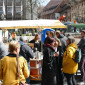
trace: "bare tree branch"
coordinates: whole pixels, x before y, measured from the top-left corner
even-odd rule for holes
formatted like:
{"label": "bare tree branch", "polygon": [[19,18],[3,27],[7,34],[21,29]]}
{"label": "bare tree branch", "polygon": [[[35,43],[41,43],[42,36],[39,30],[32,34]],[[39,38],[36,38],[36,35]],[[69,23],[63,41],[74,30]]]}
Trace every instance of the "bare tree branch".
{"label": "bare tree branch", "polygon": [[33,14],[35,14],[34,11],[36,6],[38,8],[41,4],[45,2],[45,0],[28,0],[26,8],[31,11],[31,19],[33,19]]}

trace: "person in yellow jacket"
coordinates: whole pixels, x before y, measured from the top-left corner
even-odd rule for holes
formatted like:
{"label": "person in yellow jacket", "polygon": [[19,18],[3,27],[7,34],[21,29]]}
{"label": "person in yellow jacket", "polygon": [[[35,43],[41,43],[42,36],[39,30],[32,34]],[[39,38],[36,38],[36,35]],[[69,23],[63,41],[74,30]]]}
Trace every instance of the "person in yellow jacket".
{"label": "person in yellow jacket", "polygon": [[[2,84],[3,82],[3,85],[19,85],[19,80],[17,67],[17,63],[16,56],[20,55],[19,54],[20,46],[19,42],[15,41],[11,41],[9,44],[9,52],[10,52],[7,56],[3,57],[0,61],[0,80],[3,80]],[[27,64],[27,62],[24,57],[19,57],[19,67],[20,77],[20,81],[24,82],[25,83],[26,82],[26,78],[30,77],[29,76],[29,72]]]}
{"label": "person in yellow jacket", "polygon": [[[73,59],[75,59],[75,52],[77,48],[77,45],[76,46],[75,39],[71,36],[68,37],[68,39],[67,39],[67,48],[66,50],[63,57],[63,71],[66,78],[67,80],[68,85],[76,85],[76,81],[75,81],[74,74],[77,72],[77,69],[78,69],[78,63],[76,63]],[[73,58],[73,59],[72,59]]]}

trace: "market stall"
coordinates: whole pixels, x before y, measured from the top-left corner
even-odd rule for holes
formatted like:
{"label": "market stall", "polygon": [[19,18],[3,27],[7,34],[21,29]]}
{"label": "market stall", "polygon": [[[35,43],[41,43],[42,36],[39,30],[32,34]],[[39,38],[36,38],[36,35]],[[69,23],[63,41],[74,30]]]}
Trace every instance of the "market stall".
{"label": "market stall", "polygon": [[[41,32],[43,28],[68,28],[58,20],[18,20],[16,21],[0,21],[0,27],[2,30],[13,29],[24,29],[31,28],[29,29],[33,28],[37,28],[41,29]],[[30,74],[31,80],[41,80],[42,68],[43,55],[41,55],[42,53],[41,54],[37,52],[38,53],[35,53],[34,59],[31,59],[30,62],[31,69],[30,70]],[[31,46],[33,46],[32,44]]]}

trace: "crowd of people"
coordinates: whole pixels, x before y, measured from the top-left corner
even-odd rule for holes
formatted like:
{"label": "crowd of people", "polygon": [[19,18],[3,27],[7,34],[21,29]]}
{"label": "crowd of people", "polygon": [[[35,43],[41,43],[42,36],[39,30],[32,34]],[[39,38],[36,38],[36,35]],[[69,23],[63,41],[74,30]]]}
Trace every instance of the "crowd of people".
{"label": "crowd of people", "polygon": [[[81,39],[79,43],[78,44],[75,42],[75,38],[74,37],[69,35],[67,36],[62,35],[60,31],[56,31],[55,34],[55,36],[58,38],[55,38],[51,36],[50,37],[50,32],[47,32],[47,38],[45,39],[44,46],[43,59],[42,74],[42,80],[41,85],[64,85],[63,79],[65,78],[63,77],[66,77],[67,83],[69,85],[76,85],[76,82],[74,74],[76,73],[79,68],[77,67],[80,67],[81,75],[81,82],[84,83],[85,83],[85,30],[82,30],[81,33],[82,38]],[[78,48],[81,49],[81,56],[82,56],[81,60],[79,64],[72,59],[75,59],[76,56],[75,53]],[[78,66],[79,65],[81,66]]]}
{"label": "crowd of people", "polygon": [[[43,46],[43,57],[42,74],[42,78],[41,85],[64,85],[64,80],[63,82],[64,77],[66,77],[67,83],[69,85],[76,85],[76,82],[74,74],[76,73],[78,69],[80,69],[81,73],[81,81],[84,82],[85,82],[85,30],[82,30],[81,33],[82,38],[78,44],[76,44],[75,39],[73,36],[66,36],[62,34],[61,33],[58,29],[55,33],[52,31],[50,31],[46,32],[47,36],[44,42],[42,48]],[[9,42],[8,51],[4,45],[0,43],[0,80],[2,80],[3,84],[4,85],[19,85],[20,82],[26,83],[30,84],[30,58],[32,58],[34,57],[33,52],[31,48],[31,47],[24,43],[26,43],[25,37],[21,36],[19,41],[16,41],[14,38],[14,41],[11,41]],[[33,43],[35,44],[34,48],[35,47],[37,46],[38,50],[41,51],[39,48],[41,47],[41,42],[39,40],[39,36],[40,35],[36,34],[34,39],[29,42],[29,43]],[[81,49],[81,52],[82,56],[81,60],[79,64],[73,60],[76,56],[75,55],[76,49],[79,49],[77,48]],[[36,42],[37,43],[40,43],[38,47],[37,45]],[[19,59],[19,64],[18,62],[17,58]],[[19,69],[18,68],[18,63],[19,65]],[[78,68],[79,66],[80,68]],[[19,71],[18,73],[18,69]]]}

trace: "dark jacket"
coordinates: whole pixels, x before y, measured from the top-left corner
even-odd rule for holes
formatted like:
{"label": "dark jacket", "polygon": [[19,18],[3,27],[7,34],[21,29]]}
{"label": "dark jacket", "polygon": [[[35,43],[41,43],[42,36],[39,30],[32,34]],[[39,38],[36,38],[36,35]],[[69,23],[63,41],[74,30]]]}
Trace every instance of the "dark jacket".
{"label": "dark jacket", "polygon": [[56,62],[55,60],[56,65],[55,69],[56,67],[56,77],[57,85],[63,85],[63,72],[61,70],[63,62],[63,56],[64,52],[61,46],[58,46],[57,51],[58,52],[59,50],[59,56],[56,57]]}
{"label": "dark jacket", "polygon": [[56,77],[55,66],[56,65],[55,62],[55,57],[54,56],[55,50],[51,49],[53,48],[49,46],[50,47],[45,47],[44,49],[43,56],[43,60],[42,73],[42,81],[41,85],[56,85],[56,80],[55,82],[56,78],[55,80]]}
{"label": "dark jacket", "polygon": [[33,40],[29,41],[29,43],[35,43],[35,42],[34,38]]}
{"label": "dark jacket", "polygon": [[58,52],[59,50],[59,56],[55,58],[57,58],[57,61],[56,61],[58,64],[58,69],[61,70],[63,62],[63,58],[64,52],[61,46],[58,46],[57,51]]}
{"label": "dark jacket", "polygon": [[61,33],[58,37],[58,39],[60,39],[62,46],[64,53],[66,49],[66,43],[67,37],[66,37],[62,34]]}
{"label": "dark jacket", "polygon": [[83,55],[85,55],[85,37],[82,37],[82,38],[78,44],[78,48],[80,48]]}
{"label": "dark jacket", "polygon": [[29,59],[34,57],[34,56],[31,48],[23,42],[21,40],[20,42],[21,45],[20,50],[20,55],[22,55],[27,61],[28,62],[31,60]]}
{"label": "dark jacket", "polygon": [[46,37],[44,43],[45,44],[46,44],[49,37]]}
{"label": "dark jacket", "polygon": [[41,51],[41,41],[37,42],[36,43],[34,39],[29,42],[30,43],[34,43],[34,48],[37,48],[38,51]]}

